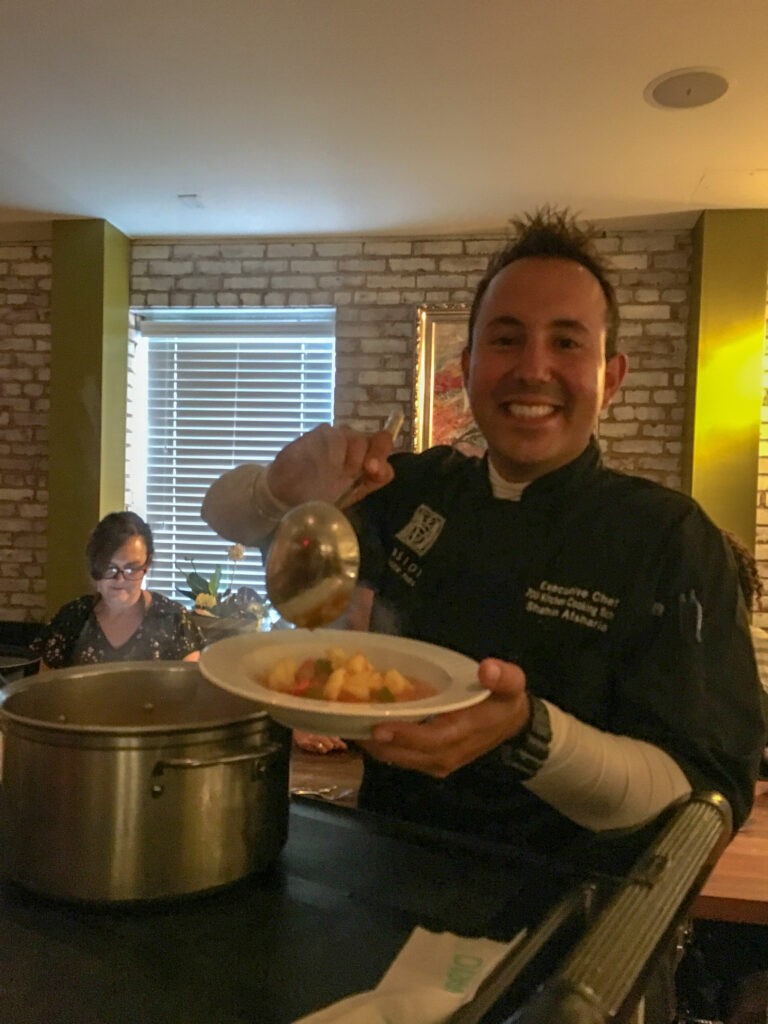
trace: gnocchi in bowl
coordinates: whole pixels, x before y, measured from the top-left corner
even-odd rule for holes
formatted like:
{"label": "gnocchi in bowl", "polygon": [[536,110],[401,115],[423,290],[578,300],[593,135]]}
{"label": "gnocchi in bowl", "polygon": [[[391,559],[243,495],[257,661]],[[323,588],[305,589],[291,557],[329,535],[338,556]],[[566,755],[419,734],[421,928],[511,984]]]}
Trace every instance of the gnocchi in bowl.
{"label": "gnocchi in bowl", "polygon": [[298,663],[294,657],[280,657],[260,681],[270,689],[310,699],[341,701],[387,703],[428,698],[436,693],[435,687],[423,680],[408,678],[395,667],[382,672],[378,671],[360,650],[350,656],[341,647],[329,647],[318,657],[309,657]]}

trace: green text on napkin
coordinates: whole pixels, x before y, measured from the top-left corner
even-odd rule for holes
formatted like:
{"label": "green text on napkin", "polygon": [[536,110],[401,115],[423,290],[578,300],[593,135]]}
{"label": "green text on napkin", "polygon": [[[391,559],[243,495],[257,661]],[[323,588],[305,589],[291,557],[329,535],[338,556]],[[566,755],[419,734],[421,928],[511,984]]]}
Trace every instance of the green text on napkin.
{"label": "green text on napkin", "polygon": [[416,927],[376,989],[350,997],[303,1018],[294,1024],[415,1024],[444,1024],[459,1007],[473,998],[480,984],[508,950],[522,939],[522,932],[509,944],[482,938],[465,938],[449,932],[435,933]]}

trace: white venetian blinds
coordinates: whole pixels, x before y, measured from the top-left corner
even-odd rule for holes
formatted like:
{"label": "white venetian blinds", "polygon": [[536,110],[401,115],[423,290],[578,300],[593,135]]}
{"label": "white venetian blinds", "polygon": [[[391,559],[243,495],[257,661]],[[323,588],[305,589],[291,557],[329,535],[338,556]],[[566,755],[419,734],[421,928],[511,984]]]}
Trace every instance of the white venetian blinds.
{"label": "white venetian blinds", "polygon": [[[146,460],[143,511],[154,533],[156,553],[149,586],[185,602],[180,592],[186,588],[181,570],[188,570],[190,556],[206,579],[215,566],[225,564],[229,543],[222,540],[200,518],[200,506],[207,487],[222,472],[244,462],[268,463],[286,443],[322,422],[332,422],[335,366],[335,319],[333,309],[177,310],[137,311],[139,369],[145,358],[146,388]],[[259,552],[249,552],[243,562],[227,565],[221,582],[226,585],[234,568],[234,586],[251,585],[263,594],[263,572]],[[139,485],[133,493],[143,494]]]}

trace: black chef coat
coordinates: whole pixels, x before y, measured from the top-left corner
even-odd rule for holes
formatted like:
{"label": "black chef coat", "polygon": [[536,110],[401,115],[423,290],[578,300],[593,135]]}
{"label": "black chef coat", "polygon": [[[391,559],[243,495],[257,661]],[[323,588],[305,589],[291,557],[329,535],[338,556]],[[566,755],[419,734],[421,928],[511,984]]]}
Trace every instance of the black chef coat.
{"label": "black chef coat", "polygon": [[[442,446],[421,453],[392,455],[395,479],[351,510],[361,545],[361,581],[376,591],[373,626],[454,649],[476,659],[493,656],[521,665],[531,691],[600,729],[649,741],[671,754],[695,788],[721,791],[730,802],[737,825],[745,820],[751,804],[762,739],[758,681],[747,616],[733,559],[718,529],[693,499],[652,482],[606,469],[594,439],[577,460],[528,484],[518,502],[493,497],[486,460]],[[440,780],[367,760],[360,804],[387,813],[549,850],[583,847],[587,834],[523,787],[489,755]]]}

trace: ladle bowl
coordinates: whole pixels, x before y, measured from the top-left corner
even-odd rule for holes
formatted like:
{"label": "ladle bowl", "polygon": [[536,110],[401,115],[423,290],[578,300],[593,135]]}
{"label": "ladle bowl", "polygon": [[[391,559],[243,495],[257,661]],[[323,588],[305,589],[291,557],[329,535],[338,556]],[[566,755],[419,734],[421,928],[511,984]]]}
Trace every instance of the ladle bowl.
{"label": "ladle bowl", "polygon": [[306,503],[291,510],[283,517],[271,545],[266,566],[267,593],[271,603],[284,619],[299,627],[312,629],[327,625],[340,617],[348,605],[357,584],[360,556],[357,537],[347,517],[331,503],[317,500]]}

